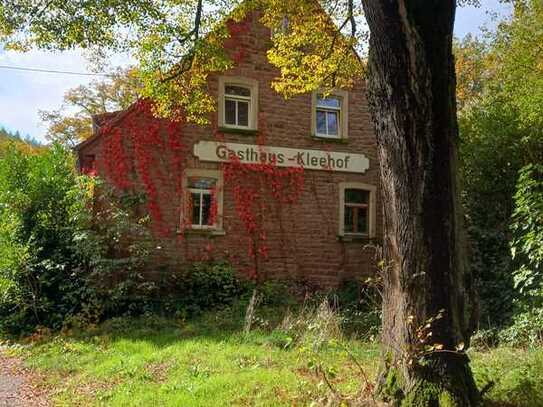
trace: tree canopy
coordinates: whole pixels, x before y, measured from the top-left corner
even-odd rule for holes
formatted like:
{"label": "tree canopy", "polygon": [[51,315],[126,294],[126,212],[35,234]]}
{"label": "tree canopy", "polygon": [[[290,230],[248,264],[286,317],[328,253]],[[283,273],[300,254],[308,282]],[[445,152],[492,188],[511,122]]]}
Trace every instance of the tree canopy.
{"label": "tree canopy", "polygon": [[[205,121],[205,114],[214,109],[214,104],[207,93],[206,82],[208,74],[230,68],[233,62],[224,51],[224,42],[231,34],[227,23],[240,20],[248,12],[257,8],[263,11],[262,21],[273,30],[273,46],[269,54],[270,61],[281,69],[281,75],[274,88],[288,96],[313,90],[319,87],[347,86],[362,73],[362,65],[352,49],[360,45],[363,34],[357,27],[356,21],[361,14],[361,5],[350,1],[345,5],[328,0],[322,2],[263,0],[230,1],[222,0],[166,0],[158,1],[140,0],[133,2],[102,0],[82,3],[76,0],[39,2],[7,0],[0,7],[0,40],[4,42],[7,49],[24,50],[35,48],[50,50],[64,50],[79,47],[96,50],[104,55],[110,52],[127,51],[137,60],[139,77],[142,84],[141,95],[154,101],[156,115],[174,119],[182,117],[201,123]],[[338,24],[339,30],[330,24],[333,20]],[[347,32],[345,36],[340,36],[339,31]]]}
{"label": "tree canopy", "polygon": [[[543,161],[543,126],[541,109],[543,94],[543,56],[541,52],[543,17],[543,4],[536,0],[515,2],[513,16],[500,22],[495,32],[488,32],[483,39],[467,38],[456,44],[456,48],[462,166],[464,183],[463,198],[469,221],[469,229],[472,245],[473,268],[480,280],[481,306],[481,324],[493,326],[507,324],[515,311],[515,305],[524,306],[514,301],[519,295],[514,286],[522,287],[528,280],[539,281],[541,273],[535,263],[530,264],[529,258],[537,259],[537,251],[530,252],[529,247],[535,247],[538,213],[531,193],[537,194],[537,164]],[[514,259],[509,251],[510,243],[517,254]],[[529,207],[533,214],[528,217]]]}
{"label": "tree canopy", "polygon": [[94,115],[126,109],[137,99],[140,84],[137,78],[137,74],[133,68],[119,69],[111,76],[104,80],[96,80],[87,85],[81,85],[66,92],[62,106],[58,110],[40,112],[42,120],[49,125],[46,135],[48,140],[72,147],[92,135],[92,116]]}
{"label": "tree canopy", "polygon": [[18,149],[25,152],[31,152],[36,151],[40,147],[39,143],[32,139],[27,138],[23,138],[18,131],[12,132],[0,126],[0,158],[4,155],[10,145],[14,145]]}

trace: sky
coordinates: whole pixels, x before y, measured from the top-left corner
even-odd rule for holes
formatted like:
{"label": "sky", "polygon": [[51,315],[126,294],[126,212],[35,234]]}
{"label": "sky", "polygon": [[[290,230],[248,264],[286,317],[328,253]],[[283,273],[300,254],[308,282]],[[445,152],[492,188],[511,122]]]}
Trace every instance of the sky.
{"label": "sky", "polygon": [[[88,83],[97,77],[49,73],[26,72],[4,69],[1,66],[21,67],[78,72],[88,72],[86,61],[81,51],[57,53],[42,51],[32,51],[24,54],[5,51],[0,47],[0,127],[4,127],[12,131],[18,131],[23,135],[27,135],[39,141],[45,142],[46,127],[40,120],[39,111],[55,110],[61,107],[64,93],[69,89]],[[503,4],[498,0],[481,0],[481,8],[470,7],[458,8],[457,13],[455,31],[456,36],[461,38],[470,33],[477,35],[481,32],[479,28],[486,25],[491,28],[495,25],[491,14],[509,15],[511,5]],[[121,60],[115,62],[123,64]]]}

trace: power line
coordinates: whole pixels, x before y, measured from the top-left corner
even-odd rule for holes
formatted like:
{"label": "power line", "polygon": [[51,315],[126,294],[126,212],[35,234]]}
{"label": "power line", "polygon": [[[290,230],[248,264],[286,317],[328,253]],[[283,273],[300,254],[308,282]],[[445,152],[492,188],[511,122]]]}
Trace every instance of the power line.
{"label": "power line", "polygon": [[4,65],[0,65],[0,69],[5,69],[22,71],[35,72],[47,73],[60,74],[74,75],[81,76],[106,76],[111,77],[115,75],[108,73],[90,73],[88,72],[84,73],[82,72],[66,71],[47,69],[21,67]]}

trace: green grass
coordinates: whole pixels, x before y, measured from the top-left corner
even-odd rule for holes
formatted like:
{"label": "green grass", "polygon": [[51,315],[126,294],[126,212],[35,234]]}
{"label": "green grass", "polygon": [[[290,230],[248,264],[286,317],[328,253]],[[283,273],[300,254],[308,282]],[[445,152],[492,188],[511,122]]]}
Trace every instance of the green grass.
{"label": "green grass", "polygon": [[[353,339],[343,339],[324,344],[307,338],[291,347],[288,335],[275,330],[260,328],[245,337],[241,332],[240,319],[230,312],[214,312],[190,322],[181,322],[154,317],[135,319],[116,319],[90,330],[46,338],[31,345],[15,348],[18,355],[23,357],[28,365],[44,373],[44,384],[50,388],[54,402],[61,406],[224,406],[291,406],[320,405],[330,391],[314,368],[315,363],[323,366],[334,386],[344,394],[354,394],[361,389],[362,380],[359,368],[343,347],[347,347],[373,381],[379,365],[379,351],[378,346]],[[491,380],[497,383],[489,393],[491,406],[543,406],[543,350],[520,350],[500,348],[483,352],[471,352],[472,364],[478,383],[482,386]]]}
{"label": "green grass", "polygon": [[500,347],[481,352],[471,352],[473,371],[480,388],[491,381],[495,383],[488,394],[488,406],[508,406],[539,407],[543,406],[543,348],[531,349],[517,349],[505,347]]}

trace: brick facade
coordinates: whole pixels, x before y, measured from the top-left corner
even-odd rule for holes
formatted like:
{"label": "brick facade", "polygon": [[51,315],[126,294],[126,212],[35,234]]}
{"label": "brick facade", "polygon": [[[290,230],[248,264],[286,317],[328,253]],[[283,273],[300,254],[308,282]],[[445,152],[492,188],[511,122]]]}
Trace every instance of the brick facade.
{"label": "brick facade", "polygon": [[[372,238],[345,238],[338,235],[340,220],[340,183],[361,183],[378,187],[379,178],[376,145],[367,105],[363,82],[348,90],[348,138],[340,141],[321,139],[312,136],[312,95],[308,94],[287,100],[272,90],[270,84],[278,75],[278,70],[268,63],[266,52],[270,44],[270,31],[258,21],[258,16],[254,14],[247,18],[248,29],[236,34],[234,49],[228,51],[233,53],[243,49],[243,58],[234,68],[219,75],[211,75],[208,84],[210,94],[217,98],[219,93],[219,77],[238,77],[256,80],[258,84],[258,131],[266,130],[266,144],[271,146],[363,154],[369,159],[369,169],[363,174],[322,170],[304,170],[304,188],[298,203],[279,207],[272,205],[264,220],[269,252],[269,257],[261,262],[267,277],[306,280],[321,286],[335,285],[344,280],[372,273],[374,251],[363,248],[365,244],[380,240],[382,233],[381,196],[377,187],[374,200],[375,228]],[[215,257],[229,256],[240,270],[251,265],[244,228],[236,212],[231,187],[224,183],[222,223],[225,234],[186,231],[181,239],[174,237],[156,239],[155,263],[175,267],[198,256],[205,250],[212,250]],[[203,162],[193,155],[193,145],[202,140],[215,141],[214,130],[217,126],[217,112],[210,116],[210,126],[184,125],[182,132],[183,143],[187,148],[186,169],[221,170],[221,163]],[[97,135],[78,147],[80,164],[95,157],[100,174],[101,136]],[[224,132],[224,141],[230,143],[255,144],[257,135]],[[176,209],[179,202],[163,202],[165,220],[173,224],[180,223]],[[99,118],[103,123],[109,116]]]}

